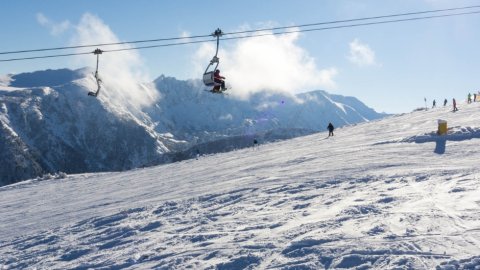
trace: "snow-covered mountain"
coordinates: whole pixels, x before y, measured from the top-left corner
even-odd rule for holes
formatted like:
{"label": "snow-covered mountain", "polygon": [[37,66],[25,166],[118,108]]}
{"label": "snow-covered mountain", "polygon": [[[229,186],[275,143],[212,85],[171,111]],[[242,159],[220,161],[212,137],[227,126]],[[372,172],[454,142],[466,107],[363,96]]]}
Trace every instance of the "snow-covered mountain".
{"label": "snow-covered mountain", "polygon": [[[480,103],[459,105],[459,111],[454,113],[446,107],[400,115],[336,129],[334,137],[328,138],[325,132],[214,155],[207,155],[194,159],[124,172],[70,175],[48,180],[30,180],[0,188],[0,269],[320,269],[478,269],[480,265],[480,173],[478,169],[480,133]],[[441,136],[436,134],[438,118],[448,122],[448,134]]]}
{"label": "snow-covered mountain", "polygon": [[0,79],[0,161],[3,165],[0,171],[0,186],[49,173],[74,173],[124,170],[190,158],[199,152],[206,153],[222,152],[251,145],[254,137],[262,143],[273,140],[290,138],[325,129],[328,122],[341,126],[377,119],[385,116],[369,108],[355,98],[331,95],[323,91],[316,91],[296,96],[281,95],[262,92],[245,101],[230,95],[217,95],[204,91],[204,87],[197,81],[180,81],[173,78],[161,76],[152,83],[140,84],[139,91],[145,90],[145,93],[134,93],[142,96],[144,102],[141,106],[130,100],[129,96],[105,84],[97,100],[85,94],[96,89],[96,83],[90,71],[86,69],[74,70],[63,69],[59,70],[49,70],[5,76]]}

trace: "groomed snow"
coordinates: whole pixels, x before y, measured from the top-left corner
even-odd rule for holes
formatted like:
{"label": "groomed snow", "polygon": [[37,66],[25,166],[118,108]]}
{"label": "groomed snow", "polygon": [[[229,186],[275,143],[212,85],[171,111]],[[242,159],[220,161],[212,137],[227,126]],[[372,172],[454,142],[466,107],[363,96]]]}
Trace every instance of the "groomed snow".
{"label": "groomed snow", "polygon": [[[480,104],[462,104],[455,114],[447,107],[395,116],[382,120],[336,129],[334,138],[327,138],[326,132],[246,149],[155,167],[113,173],[70,175],[62,179],[32,180],[0,188],[0,269],[276,269],[436,269],[478,269],[480,265],[480,174],[479,170]],[[438,118],[448,121],[449,134],[442,136],[435,135]]]}

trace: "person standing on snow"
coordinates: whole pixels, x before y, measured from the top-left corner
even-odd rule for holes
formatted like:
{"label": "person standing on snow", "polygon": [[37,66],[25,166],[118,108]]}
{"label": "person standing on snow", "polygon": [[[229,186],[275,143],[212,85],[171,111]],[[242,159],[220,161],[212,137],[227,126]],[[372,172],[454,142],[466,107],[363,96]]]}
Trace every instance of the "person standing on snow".
{"label": "person standing on snow", "polygon": [[446,98],[444,101],[444,105],[443,106],[445,107],[448,101],[447,100]]}
{"label": "person standing on snow", "polygon": [[258,142],[256,138],[254,138],[253,141],[253,149],[259,148],[258,147]]}
{"label": "person standing on snow", "polygon": [[454,97],[452,103],[453,101],[453,112],[459,111],[458,110],[458,109],[456,105],[456,101]]}
{"label": "person standing on snow", "polygon": [[329,129],[329,133],[328,137],[333,136],[334,136],[333,130],[334,132],[334,127],[332,123],[330,122],[327,127],[328,131]]}
{"label": "person standing on snow", "polygon": [[435,108],[436,106],[436,102],[434,98],[432,108]]}

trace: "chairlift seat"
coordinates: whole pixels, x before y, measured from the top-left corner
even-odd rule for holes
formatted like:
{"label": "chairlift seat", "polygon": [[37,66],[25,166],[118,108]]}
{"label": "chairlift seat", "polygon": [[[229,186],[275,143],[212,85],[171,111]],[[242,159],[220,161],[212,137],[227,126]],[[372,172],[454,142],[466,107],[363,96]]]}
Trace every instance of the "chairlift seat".
{"label": "chairlift seat", "polygon": [[204,73],[203,77],[203,81],[206,86],[214,86],[216,84],[214,80],[214,73],[215,72],[212,71]]}

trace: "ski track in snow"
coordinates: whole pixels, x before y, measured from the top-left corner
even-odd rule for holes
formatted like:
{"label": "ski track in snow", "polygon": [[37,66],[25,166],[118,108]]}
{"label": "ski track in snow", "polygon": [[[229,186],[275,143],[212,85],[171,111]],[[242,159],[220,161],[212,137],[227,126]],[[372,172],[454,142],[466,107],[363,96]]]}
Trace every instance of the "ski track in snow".
{"label": "ski track in snow", "polygon": [[[247,149],[161,166],[116,173],[71,175],[66,178],[42,181],[28,181],[0,188],[0,269],[262,269],[477,269],[480,265],[480,206],[478,169],[480,128],[480,104],[472,104],[453,114],[445,108],[390,117],[383,120],[336,129],[334,137],[326,139],[326,132]],[[440,137],[435,134],[437,118],[443,118],[453,125],[448,135]]]}

